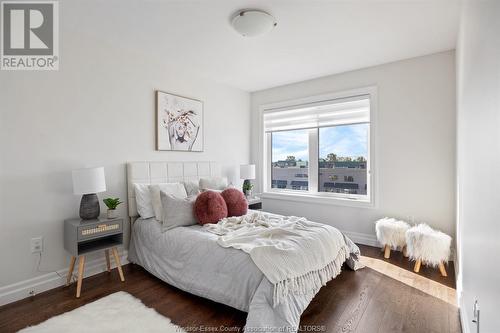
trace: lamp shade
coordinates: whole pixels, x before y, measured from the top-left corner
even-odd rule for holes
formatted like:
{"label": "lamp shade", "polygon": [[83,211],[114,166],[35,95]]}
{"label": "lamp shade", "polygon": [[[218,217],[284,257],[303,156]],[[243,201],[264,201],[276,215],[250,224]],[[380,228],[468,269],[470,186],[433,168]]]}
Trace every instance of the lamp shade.
{"label": "lamp shade", "polygon": [[255,179],[255,166],[254,164],[251,164],[247,165],[240,165],[240,179]]}
{"label": "lamp shade", "polygon": [[96,168],[89,168],[74,170],[72,172],[73,186],[73,190],[74,194],[80,195],[89,194],[93,194],[106,191],[104,167],[98,167]]}
{"label": "lamp shade", "polygon": [[226,173],[228,180],[230,184],[229,185],[235,186],[240,183],[239,172],[239,166],[237,165],[231,165],[226,169]]}

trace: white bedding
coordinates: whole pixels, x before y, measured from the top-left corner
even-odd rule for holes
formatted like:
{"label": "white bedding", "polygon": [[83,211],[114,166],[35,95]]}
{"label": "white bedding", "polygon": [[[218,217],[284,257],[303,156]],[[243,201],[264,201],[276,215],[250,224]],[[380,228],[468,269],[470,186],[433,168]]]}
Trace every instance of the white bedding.
{"label": "white bedding", "polygon": [[[217,244],[218,236],[205,230],[201,226],[181,227],[162,233],[160,223],[153,219],[138,219],[133,226],[132,239],[129,252],[129,260],[142,266],[155,276],[172,285],[183,290],[233,307],[248,312],[246,328],[260,328],[260,332],[280,331],[284,328],[289,333],[297,330],[301,315],[314,296],[314,292],[299,294],[290,294],[281,302],[274,307],[273,297],[274,287],[257,267],[247,253],[233,248],[224,248]],[[339,242],[338,252],[347,250],[352,254],[349,261],[354,263],[360,250],[348,239],[344,237]],[[341,267],[335,267],[339,273]]]}
{"label": "white bedding", "polygon": [[240,249],[249,254],[255,264],[274,286],[274,304],[278,304],[290,293],[303,293],[310,290],[315,293],[331,279],[339,274],[339,268],[349,255],[349,251],[341,234],[336,228],[323,224],[311,222],[303,217],[285,216],[260,212],[252,212],[242,216],[235,216],[222,219],[216,224],[204,224],[205,229],[220,236],[217,241],[219,245],[226,248],[230,247]]}

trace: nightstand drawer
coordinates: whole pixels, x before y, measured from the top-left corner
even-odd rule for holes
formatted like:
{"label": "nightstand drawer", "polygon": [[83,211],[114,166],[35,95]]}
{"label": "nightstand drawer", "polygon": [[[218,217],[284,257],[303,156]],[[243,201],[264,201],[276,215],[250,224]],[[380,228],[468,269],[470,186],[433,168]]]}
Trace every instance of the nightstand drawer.
{"label": "nightstand drawer", "polygon": [[122,232],[122,219],[113,220],[87,226],[83,225],[83,226],[78,227],[77,234],[78,232],[77,239],[79,240],[92,239],[97,238],[103,236],[110,235]]}

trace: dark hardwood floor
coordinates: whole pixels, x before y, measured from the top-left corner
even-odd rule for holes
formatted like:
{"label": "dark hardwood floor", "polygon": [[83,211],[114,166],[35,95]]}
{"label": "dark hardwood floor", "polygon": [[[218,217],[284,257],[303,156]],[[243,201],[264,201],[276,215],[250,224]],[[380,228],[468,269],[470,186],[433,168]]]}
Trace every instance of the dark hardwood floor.
{"label": "dark hardwood floor", "polygon": [[[314,325],[326,332],[440,332],[461,332],[457,308],[447,303],[397,281],[369,268],[365,268],[354,272],[347,269],[320,290],[302,316],[301,325]],[[0,332],[14,332],[29,325],[37,324],[53,316],[66,312],[120,290],[125,291],[140,299],[147,306],[170,318],[174,323],[184,327],[214,326],[212,327],[244,327],[246,313],[187,293],[172,287],[151,275],[139,266],[129,264],[124,267],[126,282],[120,283],[116,270],[99,274],[84,280],[81,299],[75,299],[75,284],[54,289],[26,299],[0,307]],[[370,255],[374,249],[362,247],[363,254]]]}

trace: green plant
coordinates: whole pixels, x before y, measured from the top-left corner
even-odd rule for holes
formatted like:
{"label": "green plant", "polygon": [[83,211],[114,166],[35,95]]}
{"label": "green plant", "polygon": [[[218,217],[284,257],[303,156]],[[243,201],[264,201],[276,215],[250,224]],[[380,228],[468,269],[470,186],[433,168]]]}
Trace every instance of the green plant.
{"label": "green plant", "polygon": [[103,200],[104,204],[111,210],[115,210],[116,209],[118,205],[122,203],[119,198],[106,198],[104,199]]}
{"label": "green plant", "polygon": [[248,191],[253,190],[251,189],[255,186],[249,182],[245,182],[243,185],[243,191]]}

